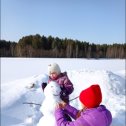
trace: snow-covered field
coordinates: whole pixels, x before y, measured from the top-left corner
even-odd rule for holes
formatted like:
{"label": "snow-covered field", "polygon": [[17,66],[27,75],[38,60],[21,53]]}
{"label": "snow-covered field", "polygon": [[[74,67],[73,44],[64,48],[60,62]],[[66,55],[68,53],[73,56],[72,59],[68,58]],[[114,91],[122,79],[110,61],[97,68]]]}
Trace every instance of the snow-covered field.
{"label": "snow-covered field", "polygon": [[[80,91],[88,87],[92,84],[96,84],[96,83],[100,85],[103,93],[103,99],[102,104],[105,104],[108,109],[112,112],[113,119],[112,126],[125,126],[125,83],[125,60],[117,59],[108,59],[110,60],[102,59],[98,60],[92,59],[69,59],[37,58],[1,58],[1,126],[36,126],[42,116],[42,115],[39,109],[40,107],[39,105],[35,105],[23,104],[25,102],[32,102],[41,104],[44,100],[44,96],[41,87],[41,82],[47,82],[48,78],[47,73],[47,65],[54,62],[58,63],[60,65],[62,72],[67,71],[69,78],[73,82],[74,86],[74,91],[70,97],[71,99],[79,95]],[[78,99],[71,102],[70,104],[74,106],[80,110],[80,103]],[[34,88],[29,88],[33,83],[35,84]]]}

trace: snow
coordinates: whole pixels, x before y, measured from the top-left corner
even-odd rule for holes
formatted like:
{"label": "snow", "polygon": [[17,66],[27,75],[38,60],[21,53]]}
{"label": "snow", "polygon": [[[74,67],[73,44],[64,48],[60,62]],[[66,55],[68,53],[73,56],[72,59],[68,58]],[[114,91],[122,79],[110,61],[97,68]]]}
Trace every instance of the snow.
{"label": "snow", "polygon": [[[125,75],[125,60],[119,59],[108,59],[110,60],[102,59],[98,60],[94,59],[69,59],[37,58],[1,58],[1,126],[36,126],[39,122],[43,115],[40,110],[41,106],[37,105],[27,104],[22,104],[26,102],[30,102],[40,104],[44,102],[45,97],[43,92],[41,88],[41,83],[48,81],[47,69],[47,65],[53,62],[57,62],[60,66],[62,71],[67,71],[68,75],[70,79],[74,85],[74,92],[70,95],[70,99],[79,96],[80,91],[88,87],[92,84],[99,84],[101,88],[103,95],[103,99],[102,104],[106,105],[107,108],[111,111],[113,119],[111,126],[125,126],[125,82],[126,82]],[[71,102],[70,104],[75,107],[79,109],[81,108],[80,101],[77,99]],[[32,88],[33,84],[35,86]],[[51,120],[51,115],[50,118]]]}
{"label": "snow", "polygon": [[[44,91],[44,95],[45,97],[43,102],[40,108],[40,112],[41,111],[43,115],[40,120],[38,124],[36,125],[39,126],[45,125],[47,126],[51,125],[52,126],[56,126],[55,115],[54,117],[55,109],[56,104],[62,101],[60,97],[60,91],[61,93],[60,85],[59,85],[55,82],[51,81],[45,88]],[[50,121],[47,121],[48,120]]]}

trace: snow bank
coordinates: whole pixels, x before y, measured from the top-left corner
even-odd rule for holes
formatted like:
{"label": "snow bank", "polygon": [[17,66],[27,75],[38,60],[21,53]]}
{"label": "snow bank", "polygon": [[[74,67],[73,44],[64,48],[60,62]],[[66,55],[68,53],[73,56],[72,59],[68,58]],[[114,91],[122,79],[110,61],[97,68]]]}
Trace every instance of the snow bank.
{"label": "snow bank", "polygon": [[[42,115],[40,111],[40,106],[34,105],[23,104],[23,102],[32,102],[39,103],[39,104],[43,103],[44,97],[44,95],[42,91],[40,86],[42,82],[47,82],[48,78],[49,77],[45,74],[40,74],[42,75],[38,75],[32,76],[32,77],[14,81],[9,83],[3,84],[1,86],[1,108],[2,106],[1,113],[1,125],[8,126],[15,126],[28,125],[28,123],[27,121],[26,123],[26,119],[31,119],[31,121],[29,125],[34,126],[39,122],[39,120],[42,116]],[[99,84],[103,93],[103,99],[102,104],[106,105],[107,108],[112,112],[113,120],[112,125],[110,126],[125,126],[125,80],[124,76],[121,76],[110,71],[101,70],[103,71],[96,70],[92,71],[88,70],[81,70],[76,71],[70,70],[72,71],[67,71],[69,77],[74,85],[74,91],[70,96],[71,99],[77,96],[78,96],[81,91],[82,90],[88,87],[93,84]],[[80,103],[78,99],[77,99],[69,103],[79,109],[81,108]],[[34,84],[34,87],[32,87],[32,84]]]}

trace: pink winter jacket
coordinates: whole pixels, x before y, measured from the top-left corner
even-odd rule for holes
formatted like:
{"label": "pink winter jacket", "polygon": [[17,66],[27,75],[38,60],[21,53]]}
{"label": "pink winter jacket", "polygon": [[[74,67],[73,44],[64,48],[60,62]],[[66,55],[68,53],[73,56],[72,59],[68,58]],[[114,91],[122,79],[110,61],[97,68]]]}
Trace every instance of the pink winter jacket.
{"label": "pink winter jacket", "polygon": [[69,96],[73,91],[74,90],[72,82],[70,81],[68,77],[66,72],[62,73],[61,73],[56,80],[51,80],[53,79],[49,78],[49,82],[52,81],[56,81],[60,86],[62,91],[61,94],[61,99],[66,102],[68,103],[69,101]]}

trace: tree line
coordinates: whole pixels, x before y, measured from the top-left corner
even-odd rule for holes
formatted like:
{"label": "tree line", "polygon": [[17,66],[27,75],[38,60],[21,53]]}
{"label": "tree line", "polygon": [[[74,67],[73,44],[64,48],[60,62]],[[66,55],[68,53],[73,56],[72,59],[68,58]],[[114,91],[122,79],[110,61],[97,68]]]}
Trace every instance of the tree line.
{"label": "tree line", "polygon": [[19,43],[4,40],[0,40],[0,53],[1,57],[39,57],[58,58],[122,58],[122,59],[126,58],[126,43],[122,44],[116,44],[118,43],[110,44],[97,44],[91,43],[84,41],[75,40],[64,38],[66,39],[61,39],[57,37],[47,36],[49,37],[41,36],[38,34],[34,35],[31,35],[23,37],[17,42]]}

